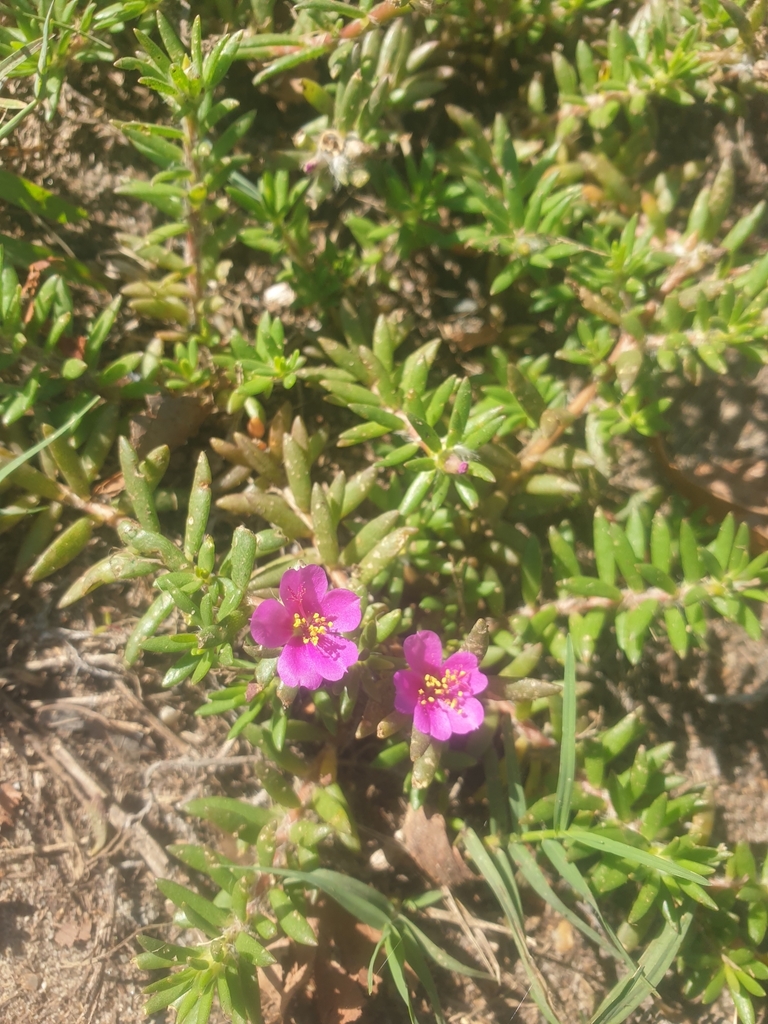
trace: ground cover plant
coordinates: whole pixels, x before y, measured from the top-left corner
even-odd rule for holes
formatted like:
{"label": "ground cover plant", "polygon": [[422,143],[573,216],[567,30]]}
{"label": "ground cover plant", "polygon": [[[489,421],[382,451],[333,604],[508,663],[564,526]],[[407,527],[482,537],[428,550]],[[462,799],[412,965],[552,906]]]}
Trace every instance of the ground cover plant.
{"label": "ground cover plant", "polygon": [[[762,640],[761,605],[768,600],[768,540],[760,464],[733,470],[757,488],[748,499],[682,470],[674,458],[686,399],[721,379],[754,380],[768,359],[768,258],[765,229],[766,5],[720,0],[644,4],[489,2],[351,4],[334,0],[198,2],[12,0],[0,23],[1,137],[9,148],[37,118],[56,128],[68,92],[119,82],[121,112],[109,125],[132,152],[112,199],[124,220],[109,223],[111,262],[92,255],[93,211],[6,165],[1,172],[0,373],[0,525],[6,594],[52,594],[63,623],[112,594],[137,595],[123,665],[149,665],[178,704],[225,721],[230,744],[250,765],[244,796],[206,794],[183,810],[211,841],[169,846],[178,868],[156,884],[177,911],[165,934],[139,934],[150,1016],[172,1008],[179,1024],[261,1021],[260,971],[319,942],[317,917],[334,904],[373,935],[365,982],[370,998],[341,1021],[374,1011],[378,985],[395,994],[403,1020],[442,1020],[459,978],[505,985],[492,946],[464,943],[427,913],[467,891],[510,941],[525,972],[530,1020],[564,1021],[560,994],[551,990],[525,934],[531,898],[562,917],[613,966],[590,1024],[618,1024],[663,995],[683,1006],[717,1003],[748,1024],[764,1012],[768,883],[767,851],[718,841],[711,788],[679,772],[675,740],[660,741],[640,707],[621,714],[612,682],[637,683],[662,655],[685,661],[706,653],[716,622]],[[418,877],[372,875],[369,859],[389,856],[399,826],[419,820],[449,860]],[[365,805],[375,798],[387,809],[390,836],[372,829]]]}

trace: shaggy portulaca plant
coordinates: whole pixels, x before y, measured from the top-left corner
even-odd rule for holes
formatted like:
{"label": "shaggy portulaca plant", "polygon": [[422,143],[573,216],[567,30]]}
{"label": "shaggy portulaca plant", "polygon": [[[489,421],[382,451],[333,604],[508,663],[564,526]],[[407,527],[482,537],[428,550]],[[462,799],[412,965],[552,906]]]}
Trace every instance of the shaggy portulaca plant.
{"label": "shaggy portulaca plant", "polygon": [[[192,23],[168,0],[56,3],[9,3],[0,26],[0,64],[29,101],[0,127],[1,139],[44,110],[53,126],[64,77],[74,65],[112,62],[125,77],[125,113],[150,120],[118,123],[141,157],[109,208],[122,224],[125,196],[154,211],[147,232],[120,235],[122,295],[103,290],[100,315],[87,324],[100,284],[90,268],[63,254],[52,229],[42,246],[0,236],[0,536],[0,567],[34,587],[79,560],[83,573],[56,599],[63,610],[105,586],[142,579],[134,593],[153,595],[124,647],[128,667],[141,660],[201,716],[218,715],[248,762],[237,792],[203,794],[184,808],[230,834],[239,856],[180,843],[171,854],[218,889],[214,900],[169,878],[159,885],[178,910],[179,945],[143,935],[140,966],[164,971],[149,987],[148,1014],[174,1008],[176,1024],[206,1024],[215,998],[232,1024],[260,1023],[259,969],[294,953],[277,935],[314,947],[312,893],[319,889],[380,934],[379,956],[413,1022],[416,977],[439,1021],[444,1020],[428,959],[455,973],[504,976],[487,945],[474,968],[457,961],[450,926],[438,930],[423,911],[437,896],[393,873],[383,893],[373,886],[359,831],[389,850],[405,809],[443,812],[446,841],[462,848],[498,902],[523,967],[541,1020],[556,1024],[564,1015],[547,993],[528,945],[522,883],[617,963],[617,983],[589,1024],[622,1024],[676,970],[679,996],[708,1004],[728,993],[741,1024],[755,1024],[768,977],[768,862],[758,867],[746,843],[712,846],[712,794],[672,771],[673,747],[637,709],[617,722],[616,686],[632,696],[637,676],[674,651],[683,685],[714,620],[762,641],[768,570],[757,492],[725,519],[714,488],[678,464],[682,402],[720,393],[768,362],[765,199],[750,202],[767,86],[755,56],[766,21],[764,0],[691,0],[633,5],[516,3],[427,5],[322,1],[203,4]],[[12,146],[0,186],[3,202],[79,237],[91,213],[13,174]],[[222,437],[190,420],[173,442],[158,412],[156,448],[133,450],[123,432],[145,397],[168,409],[193,406]],[[632,438],[662,463],[657,487],[635,475]],[[712,415],[712,469],[737,442]],[[176,484],[190,470],[187,428],[201,449],[186,507]],[[243,306],[233,298],[254,280],[269,286]],[[668,697],[681,713],[693,698],[684,687]],[[344,571],[355,589],[329,588]]]}

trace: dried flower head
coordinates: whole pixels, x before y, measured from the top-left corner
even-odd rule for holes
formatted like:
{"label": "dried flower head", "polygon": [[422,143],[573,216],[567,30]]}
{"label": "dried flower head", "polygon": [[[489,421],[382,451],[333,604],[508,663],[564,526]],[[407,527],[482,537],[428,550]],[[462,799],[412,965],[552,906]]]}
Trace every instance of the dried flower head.
{"label": "dried flower head", "polygon": [[456,445],[451,449],[444,451],[438,455],[437,464],[444,472],[453,475],[463,475],[468,471],[470,462],[477,458],[476,453],[471,451],[463,445]]}
{"label": "dried flower head", "polygon": [[339,681],[358,659],[357,644],[341,635],[356,629],[361,619],[360,599],[346,588],[329,591],[326,572],[318,565],[286,570],[280,582],[280,600],[270,599],[264,601],[255,609],[251,622],[251,633],[257,643],[270,648],[283,648],[276,667],[283,685],[293,688],[301,686],[314,691],[324,681]]}
{"label": "dried flower head", "polygon": [[433,631],[421,631],[404,640],[404,652],[409,668],[395,673],[394,682],[396,690],[395,707],[400,712],[413,715],[414,725],[417,730],[438,740],[446,740],[453,734],[465,734],[478,728],[484,720],[484,707],[474,695],[487,688],[488,680],[479,670],[476,656],[465,651],[454,653],[443,663],[441,641]]}
{"label": "dried flower head", "polygon": [[323,167],[327,168],[333,179],[335,188],[351,184],[355,187],[361,187],[368,181],[368,174],[360,164],[363,159],[370,151],[370,147],[364,144],[358,135],[352,131],[345,135],[334,129],[327,129],[321,133],[317,141],[315,153],[303,166],[305,173],[311,174]]}
{"label": "dried flower head", "polygon": [[454,475],[462,475],[466,473],[469,465],[468,461],[464,460],[455,452],[451,452],[444,461],[443,467],[445,472]]}

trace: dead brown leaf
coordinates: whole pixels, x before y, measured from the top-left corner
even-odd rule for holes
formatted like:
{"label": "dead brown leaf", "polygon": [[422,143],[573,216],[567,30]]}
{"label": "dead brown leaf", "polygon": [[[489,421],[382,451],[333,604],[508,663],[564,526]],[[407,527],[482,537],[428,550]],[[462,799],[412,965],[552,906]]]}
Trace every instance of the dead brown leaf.
{"label": "dead brown leaf", "polygon": [[196,435],[211,409],[211,403],[206,401],[202,396],[188,395],[159,395],[147,397],[147,411],[132,418],[130,424],[130,441],[140,458],[144,458],[152,450],[162,445],[166,445],[172,450],[182,446],[192,437]]}
{"label": "dead brown leaf", "polygon": [[28,275],[21,293],[23,300],[29,300],[29,304],[24,319],[25,325],[29,323],[34,315],[34,297],[37,291],[43,271],[51,265],[51,261],[44,259],[31,264],[28,271]]}
{"label": "dead brown leaf", "polygon": [[54,935],[54,942],[58,945],[70,948],[77,942],[85,942],[90,938],[92,930],[92,922],[90,917],[85,917],[82,921],[78,922],[71,919],[66,920],[58,929]]}
{"label": "dead brown leaf", "polygon": [[14,813],[22,799],[22,795],[20,791],[14,788],[13,784],[9,783],[3,783],[0,787],[0,825],[14,825]]}
{"label": "dead brown leaf", "polygon": [[472,316],[462,318],[453,322],[440,323],[439,329],[444,339],[458,348],[463,352],[467,352],[476,348],[492,344],[499,338],[499,331],[496,325],[487,323],[480,316]]}
{"label": "dead brown leaf", "polygon": [[416,810],[409,806],[403,826],[403,845],[421,870],[438,886],[456,887],[475,878],[467,867],[458,851],[451,845],[447,835],[444,816],[435,812],[428,819],[423,808]]}
{"label": "dead brown leaf", "polygon": [[123,491],[124,487],[124,478],[122,472],[118,472],[102,481],[94,487],[92,492],[94,497],[101,499],[110,499],[115,497]]}
{"label": "dead brown leaf", "polygon": [[85,335],[79,335],[77,336],[64,338],[58,345],[59,351],[68,358],[72,358],[83,359],[85,354],[87,339]]}
{"label": "dead brown leaf", "polygon": [[562,919],[555,928],[553,932],[553,947],[555,952],[558,956],[563,957],[571,953],[575,944],[575,933],[572,925],[566,919]]}

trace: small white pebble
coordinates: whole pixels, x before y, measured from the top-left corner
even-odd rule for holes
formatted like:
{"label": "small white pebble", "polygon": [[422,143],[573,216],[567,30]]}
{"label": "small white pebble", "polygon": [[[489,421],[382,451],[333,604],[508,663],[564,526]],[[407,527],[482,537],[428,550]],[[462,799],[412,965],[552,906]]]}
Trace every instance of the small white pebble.
{"label": "small white pebble", "polygon": [[721,401],[720,412],[720,418],[723,423],[728,423],[737,418],[741,412],[741,405],[737,402],[728,399]]}
{"label": "small white pebble", "polygon": [[169,705],[164,705],[159,709],[158,716],[165,725],[172,727],[178,724],[182,714],[180,710]]}
{"label": "small white pebble", "polygon": [[369,864],[373,871],[381,872],[389,870],[391,866],[387,859],[386,855],[383,849],[376,849],[369,859]]}
{"label": "small white pebble", "polygon": [[262,298],[265,306],[269,312],[275,312],[290,307],[297,297],[296,292],[285,282],[280,282],[271,286],[264,291]]}

